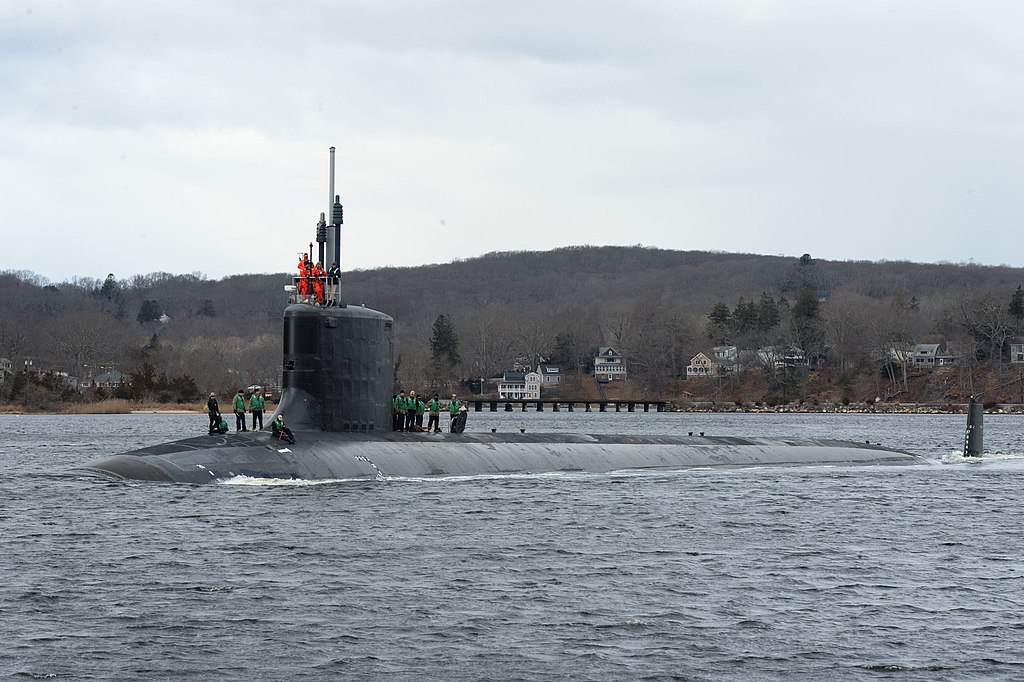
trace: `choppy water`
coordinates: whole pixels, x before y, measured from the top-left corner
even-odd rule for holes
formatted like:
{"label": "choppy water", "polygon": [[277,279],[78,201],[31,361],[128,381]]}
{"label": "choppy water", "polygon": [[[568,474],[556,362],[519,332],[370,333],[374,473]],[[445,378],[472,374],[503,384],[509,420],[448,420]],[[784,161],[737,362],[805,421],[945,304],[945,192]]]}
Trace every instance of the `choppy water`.
{"label": "choppy water", "polygon": [[256,480],[217,485],[111,484],[57,475],[95,457],[203,432],[206,416],[0,417],[0,515],[0,675],[33,678],[94,679],[363,679],[1010,680],[1024,679],[1024,447],[1021,417],[986,416],[986,449],[1002,453],[973,464],[952,455],[962,443],[963,416],[580,414],[472,414],[469,430],[506,430],[824,436],[880,442],[930,456],[936,464],[919,467],[830,467],[535,476],[273,485]]}

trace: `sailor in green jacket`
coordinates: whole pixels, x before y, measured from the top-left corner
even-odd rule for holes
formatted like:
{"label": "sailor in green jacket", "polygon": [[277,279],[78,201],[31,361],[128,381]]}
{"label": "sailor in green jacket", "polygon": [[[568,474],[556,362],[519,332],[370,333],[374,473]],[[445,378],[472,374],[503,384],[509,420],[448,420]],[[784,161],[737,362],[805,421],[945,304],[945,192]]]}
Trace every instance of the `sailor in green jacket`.
{"label": "sailor in green jacket", "polygon": [[235,395],[233,401],[234,411],[236,418],[236,431],[247,431],[245,415],[246,407],[243,389],[239,389]]}
{"label": "sailor in green jacket", "polygon": [[407,401],[404,390],[401,390],[396,401],[396,407],[398,414],[398,431],[404,431],[407,415]]}
{"label": "sailor in green jacket", "polygon": [[436,433],[440,433],[439,420],[439,414],[441,406],[437,393],[436,392],[428,403],[426,408],[429,413],[427,429],[428,432],[432,430]]}
{"label": "sailor in green jacket", "polygon": [[426,407],[426,403],[418,395],[415,400],[416,424],[416,431],[423,431],[423,417]]}
{"label": "sailor in green jacket", "polygon": [[453,393],[449,402],[450,422],[450,433],[456,433],[456,424],[462,404],[455,393]]}
{"label": "sailor in green jacket", "polygon": [[[250,399],[250,406],[252,417],[252,430],[262,430],[263,428],[263,415],[265,404],[265,399],[261,388],[257,387]],[[260,424],[257,429],[257,422]]]}
{"label": "sailor in green jacket", "polygon": [[405,424],[405,430],[410,432],[414,431],[417,403],[415,391],[411,390],[406,400],[406,408],[407,412]]}

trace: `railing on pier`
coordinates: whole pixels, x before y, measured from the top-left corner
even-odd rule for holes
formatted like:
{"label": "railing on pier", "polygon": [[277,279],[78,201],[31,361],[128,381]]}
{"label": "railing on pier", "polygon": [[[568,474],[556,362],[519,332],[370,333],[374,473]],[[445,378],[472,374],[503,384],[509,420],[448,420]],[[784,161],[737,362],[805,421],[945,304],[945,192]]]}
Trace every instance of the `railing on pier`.
{"label": "railing on pier", "polygon": [[518,406],[524,412],[531,408],[539,412],[544,411],[546,405],[553,411],[557,412],[563,409],[572,413],[578,407],[587,412],[593,411],[592,407],[596,406],[599,412],[606,412],[613,407],[615,412],[620,412],[624,407],[627,412],[635,412],[638,406],[642,406],[643,412],[649,412],[652,407],[658,412],[664,412],[667,407],[667,401],[642,400],[592,400],[580,399],[564,400],[510,399],[481,399],[471,398],[462,401],[473,405],[473,411],[483,412],[485,404],[492,413],[498,411],[499,405],[503,406],[503,410],[507,412],[514,411],[513,405]]}

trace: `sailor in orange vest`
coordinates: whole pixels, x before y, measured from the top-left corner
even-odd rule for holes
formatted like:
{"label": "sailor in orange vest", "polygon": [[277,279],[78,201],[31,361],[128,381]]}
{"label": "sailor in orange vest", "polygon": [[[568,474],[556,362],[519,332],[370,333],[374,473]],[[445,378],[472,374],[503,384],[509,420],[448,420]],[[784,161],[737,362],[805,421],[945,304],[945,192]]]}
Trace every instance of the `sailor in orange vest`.
{"label": "sailor in orange vest", "polygon": [[312,270],[312,282],[315,293],[315,298],[318,303],[323,304],[325,300],[324,298],[325,278],[325,271],[321,263],[317,262]]}
{"label": "sailor in orange vest", "polygon": [[300,300],[305,301],[309,294],[309,282],[308,278],[309,274],[307,270],[308,256],[304,254],[298,263],[298,267],[299,275],[297,284],[298,292],[301,298]]}

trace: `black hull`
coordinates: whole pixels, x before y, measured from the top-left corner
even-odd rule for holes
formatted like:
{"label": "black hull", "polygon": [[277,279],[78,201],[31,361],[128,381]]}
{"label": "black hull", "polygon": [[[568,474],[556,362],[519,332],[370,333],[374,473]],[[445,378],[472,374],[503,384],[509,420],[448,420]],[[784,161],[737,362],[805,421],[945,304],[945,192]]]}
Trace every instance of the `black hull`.
{"label": "black hull", "polygon": [[297,432],[298,444],[286,445],[264,433],[198,437],[159,445],[90,462],[79,471],[119,479],[193,483],[208,483],[240,476],[313,480],[436,477],[580,472],[601,473],[624,470],[667,470],[706,467],[803,466],[814,465],[905,465],[925,463],[923,457],[870,444],[811,439],[771,439],[724,437],[628,436],[561,434],[421,433],[349,433]]}

